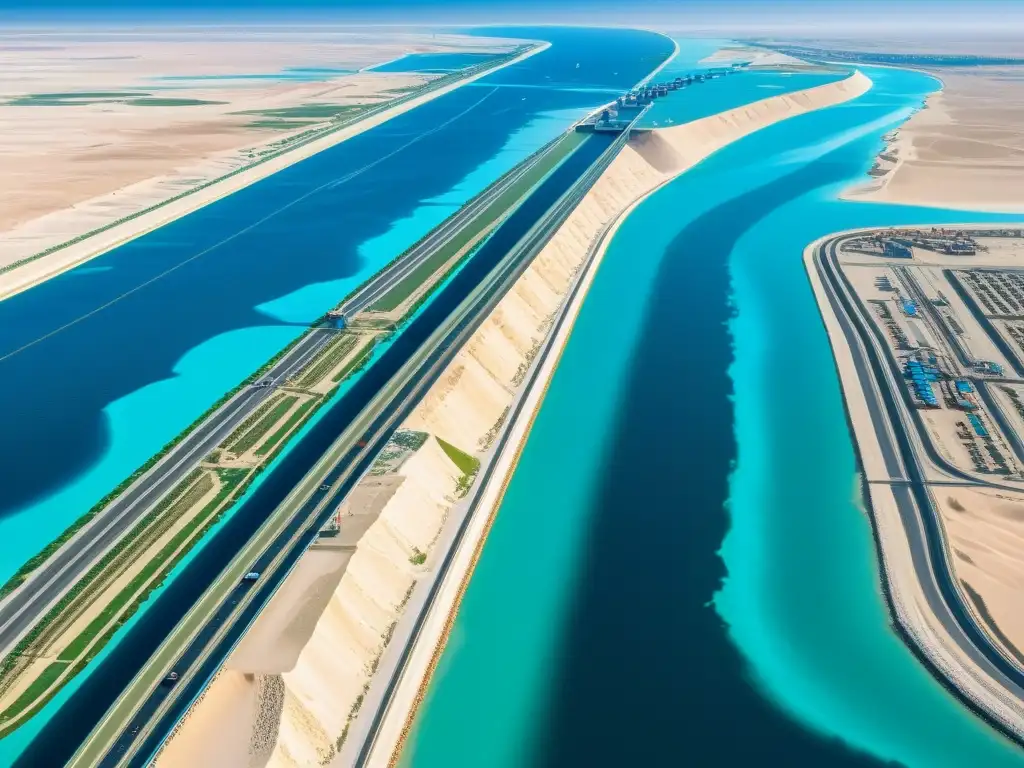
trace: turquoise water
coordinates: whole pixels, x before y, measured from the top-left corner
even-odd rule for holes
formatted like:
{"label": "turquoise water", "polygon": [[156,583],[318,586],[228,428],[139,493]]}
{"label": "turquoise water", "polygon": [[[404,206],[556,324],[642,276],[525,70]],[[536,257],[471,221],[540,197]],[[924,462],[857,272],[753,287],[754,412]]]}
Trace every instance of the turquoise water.
{"label": "turquoise water", "polygon": [[899,764],[928,767],[1024,765],[1022,752],[970,713],[925,671],[889,627],[868,520],[856,502],[856,464],[830,351],[803,268],[803,246],[830,231],[876,224],[997,219],[960,212],[840,202],[836,194],[867,171],[885,133],[905,118],[937,84],[925,75],[872,68],[873,90],[853,103],[785,121],[721,151],[638,207],[613,240],[570,339],[474,575],[402,762],[413,767],[670,764],[819,766]]}
{"label": "turquoise water", "polygon": [[[381,234],[367,239],[357,247],[361,269],[343,278],[312,283],[256,306],[254,319],[268,322],[215,336],[188,351],[174,366],[170,376],[120,398],[103,408],[103,416],[110,438],[100,459],[72,482],[7,518],[0,517],[0,534],[13,544],[0,550],[0,581],[7,578],[30,556],[41,549],[87,507],[104,496],[148,456],[153,455],[214,402],[248,376],[261,362],[270,358],[304,331],[308,325],[392,258],[455,212],[469,199],[586,114],[590,107],[546,110],[511,135],[500,149],[467,173],[443,194],[423,199],[408,215],[395,218]],[[66,280],[111,269],[100,264],[66,273]]]}

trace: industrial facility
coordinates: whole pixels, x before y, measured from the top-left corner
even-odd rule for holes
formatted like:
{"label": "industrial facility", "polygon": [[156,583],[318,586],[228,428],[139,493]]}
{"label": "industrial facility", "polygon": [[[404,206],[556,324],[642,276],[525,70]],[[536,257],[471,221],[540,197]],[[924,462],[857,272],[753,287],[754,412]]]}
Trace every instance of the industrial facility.
{"label": "industrial facility", "polygon": [[962,471],[1016,478],[1024,476],[1024,444],[1017,436],[1024,434],[1024,389],[1017,384],[1024,373],[1024,271],[1012,266],[1024,255],[1024,238],[1015,237],[1020,230],[933,229],[894,228],[858,233],[843,242],[837,265],[868,313],[898,375],[902,398],[919,419],[922,436]]}
{"label": "industrial facility", "polygon": [[667,96],[672,92],[740,71],[746,65],[736,64],[728,68],[708,69],[695,73],[677,77],[672,80],[658,83],[650,83],[632,90],[617,98],[615,102],[608,105],[595,117],[581,123],[576,128],[577,132],[603,132],[617,133],[627,129],[639,118],[643,116],[656,99]]}

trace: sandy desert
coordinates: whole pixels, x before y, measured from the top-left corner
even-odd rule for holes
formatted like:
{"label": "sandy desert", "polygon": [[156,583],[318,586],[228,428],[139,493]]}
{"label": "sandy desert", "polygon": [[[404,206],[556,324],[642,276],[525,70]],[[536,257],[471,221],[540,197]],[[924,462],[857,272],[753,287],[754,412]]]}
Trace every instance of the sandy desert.
{"label": "sandy desert", "polygon": [[411,53],[440,51],[497,52],[510,50],[510,41],[477,37],[399,33],[368,34],[318,28],[318,32],[259,29],[212,31],[66,33],[23,30],[0,33],[0,159],[5,171],[0,186],[0,268],[30,256],[242,167],[312,127],[353,113],[358,107],[391,100],[439,75],[367,71],[371,67]]}

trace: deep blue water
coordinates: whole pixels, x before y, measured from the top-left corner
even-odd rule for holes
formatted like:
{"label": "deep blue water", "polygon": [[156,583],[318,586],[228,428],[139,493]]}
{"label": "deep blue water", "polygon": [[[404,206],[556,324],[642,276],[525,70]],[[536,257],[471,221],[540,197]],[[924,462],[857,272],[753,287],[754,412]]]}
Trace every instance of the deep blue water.
{"label": "deep blue water", "polygon": [[[0,439],[3,452],[0,533],[13,543],[0,556],[1,581],[219,398],[363,280],[504,170],[486,164],[531,126],[558,115],[562,125],[603,99],[587,89],[625,89],[641,79],[672,47],[666,37],[629,30],[509,28],[509,35],[551,40],[551,49],[481,80],[478,87],[458,89],[32,289],[0,303],[0,393],[11,406],[0,411]],[[519,149],[519,158],[551,136],[551,129]],[[518,158],[505,155],[506,167]],[[486,165],[487,178],[475,172]]]}
{"label": "deep blue water", "polygon": [[642,203],[616,233],[584,304],[479,561],[401,762],[413,768],[654,765],[830,767],[896,764],[926,768],[1020,766],[1024,754],[955,700],[894,634],[881,592],[869,518],[856,503],[857,469],[834,365],[801,258],[806,244],[829,232],[857,226],[992,219],[980,214],[842,202],[835,197],[848,184],[863,178],[887,133],[939,85],[922,74],[878,68],[872,91],[853,102],[784,121],[726,147]]}
{"label": "deep blue water", "polygon": [[408,54],[400,58],[371,67],[369,71],[382,72],[405,72],[442,73],[467,68],[495,58],[499,54],[487,53],[468,53],[453,52],[449,53],[420,53]]}

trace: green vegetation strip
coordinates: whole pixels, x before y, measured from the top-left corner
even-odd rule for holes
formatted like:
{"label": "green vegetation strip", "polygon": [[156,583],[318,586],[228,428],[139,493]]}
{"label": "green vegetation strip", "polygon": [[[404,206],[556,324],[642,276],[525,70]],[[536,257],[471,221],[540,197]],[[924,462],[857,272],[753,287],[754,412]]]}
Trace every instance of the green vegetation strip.
{"label": "green vegetation strip", "polygon": [[266,433],[275,424],[287,413],[298,400],[297,396],[291,395],[284,397],[268,412],[234,444],[229,446],[230,450],[237,455],[241,454],[253,447]]}
{"label": "green vegetation strip", "polygon": [[[73,661],[85,650],[88,645],[120,610],[126,601],[126,590],[122,590],[105,608],[58,656],[58,660]],[[181,497],[168,512],[167,516],[172,524],[214,489],[214,482],[210,473],[205,473],[202,478]],[[145,551],[141,546],[133,549],[136,554]],[[138,582],[138,576],[130,584],[128,590]],[[166,531],[160,530],[161,536]],[[151,540],[156,541],[158,535]]]}
{"label": "green vegetation strip", "polygon": [[315,120],[296,120],[281,118],[263,118],[265,119],[254,120],[245,124],[245,128],[278,131],[307,127],[319,123]]}
{"label": "green vegetation strip", "polygon": [[532,46],[524,45],[498,59],[430,81],[415,91],[395,99],[375,104],[365,111],[345,120],[334,122],[322,129],[311,129],[281,142],[281,149],[261,155],[252,162],[214,179],[202,183],[171,197],[97,228],[0,268],[0,274],[5,273],[147,214],[162,207],[249,170],[278,156],[343,128],[374,113],[394,108],[404,103],[484,71],[501,66],[526,52]]}
{"label": "green vegetation strip", "polygon": [[269,397],[240,424],[236,427],[222,445],[229,446],[240,439],[255,424],[267,414],[271,408],[279,402],[285,395],[277,391]]}
{"label": "green vegetation strip", "polygon": [[[116,632],[141,606],[153,591],[158,588],[192,547],[182,545],[191,538],[193,544],[201,539],[221,516],[212,514],[219,508],[226,509],[245,492],[251,479],[247,469],[226,469],[217,471],[223,485],[218,495],[175,536],[146,567],[144,573],[152,577],[161,563],[165,566],[137,596],[115,625],[110,627],[98,642],[94,643],[87,654],[79,659],[71,673],[64,678],[59,685],[53,685],[59,674],[54,674],[45,687],[35,680],[32,686],[36,691],[34,704],[31,700],[22,706],[22,712],[28,708],[27,716],[34,715],[95,657],[110,640]],[[16,716],[13,705],[0,716],[0,739],[7,735],[18,727],[17,722],[5,728],[1,725]],[[144,583],[141,573],[117,598],[132,588]],[[57,662],[65,665],[69,662]]]}
{"label": "green vegetation strip", "polygon": [[311,407],[315,406],[317,399],[311,399],[302,404],[277,431],[272,434],[255,452],[255,456],[263,456],[270,452],[277,443],[288,434],[290,433],[293,428],[305,418]]}
{"label": "green vegetation strip", "polygon": [[306,103],[308,104],[279,108],[271,108],[259,110],[247,110],[233,113],[233,114],[261,116],[267,118],[309,118],[326,119],[335,118],[342,115],[347,116],[364,111],[375,104],[342,105],[319,103]]}
{"label": "green vegetation strip", "polygon": [[[4,723],[16,717],[49,689],[60,677],[68,666],[68,662],[57,661],[48,665],[39,676],[21,694],[10,707],[0,715],[0,729]],[[0,730],[0,736],[4,732]]]}
{"label": "green vegetation strip", "polygon": [[390,312],[397,308],[435,273],[457,254],[483,234],[514,208],[523,197],[585,140],[586,134],[572,132],[562,136],[554,147],[527,172],[493,201],[454,237],[450,239],[420,264],[371,307],[371,311]]}
{"label": "green vegetation strip", "polygon": [[133,106],[160,107],[175,107],[209,105],[220,105],[228,102],[190,98],[175,98],[145,97],[128,100],[127,104]]}
{"label": "green vegetation strip", "polygon": [[376,343],[376,339],[371,339],[364,347],[362,351],[351,359],[332,379],[333,382],[340,383],[346,378],[362,368],[371,358]]}
{"label": "green vegetation strip", "polygon": [[[45,642],[59,626],[58,620],[72,620],[75,614],[68,609],[81,597],[86,599],[97,590],[102,575],[116,571],[116,562],[130,555],[129,550],[155,520],[160,518],[168,507],[179,498],[203,473],[198,467],[181,483],[150,513],[100,559],[31,630],[0,663],[0,681],[17,666],[20,657],[34,645]],[[0,682],[0,692],[7,687]]]}
{"label": "green vegetation strip", "polygon": [[328,372],[338,365],[341,361],[358,343],[358,336],[354,334],[339,332],[336,336],[317,357],[309,363],[299,376],[298,387],[305,389],[311,388],[320,382]]}

